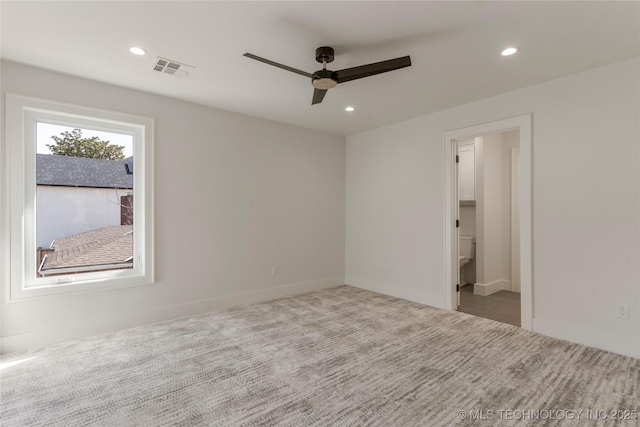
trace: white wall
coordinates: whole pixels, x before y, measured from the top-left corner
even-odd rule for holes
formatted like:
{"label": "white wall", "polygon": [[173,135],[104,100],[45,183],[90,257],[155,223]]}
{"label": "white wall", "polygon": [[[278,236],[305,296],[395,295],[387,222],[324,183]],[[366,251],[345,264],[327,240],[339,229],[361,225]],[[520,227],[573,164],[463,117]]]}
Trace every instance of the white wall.
{"label": "white wall", "polygon": [[460,235],[476,237],[476,206],[459,206],[460,226]]}
{"label": "white wall", "polygon": [[482,212],[482,215],[477,215],[476,229],[482,229],[482,236],[478,239],[477,250],[477,274],[476,281],[481,284],[486,285],[502,280],[502,231],[503,227],[502,208],[502,140],[500,133],[476,138],[482,141],[477,146],[482,145],[482,169],[477,175],[477,187],[482,187],[481,195],[477,199],[477,212]]}
{"label": "white wall", "polygon": [[[11,302],[7,301],[7,267],[2,265],[2,347],[6,353],[47,343],[207,311],[216,306],[249,302],[344,282],[345,142],[344,138],[77,78],[4,61],[1,65],[1,86],[3,95],[8,92],[156,118],[155,143],[156,284],[148,286]],[[7,223],[3,225],[1,261],[7,260]],[[6,194],[1,194],[3,219],[7,209]],[[6,146],[3,133],[0,156],[4,162]],[[278,266],[278,277],[271,277],[271,266]],[[167,79],[168,84],[179,84],[178,80]]]}
{"label": "white wall", "polygon": [[121,220],[120,197],[132,193],[132,190],[121,190],[104,188],[71,187],[51,186],[37,186],[36,197],[37,207],[36,230],[36,244],[41,247],[48,248],[53,240],[67,236],[107,226],[120,225]]}
{"label": "white wall", "polygon": [[[636,58],[535,86],[347,137],[346,283],[414,300],[438,307],[444,307],[443,133],[447,131],[531,113],[533,117],[532,164],[533,272],[533,330],[541,333],[629,355],[640,356],[640,121],[640,60]],[[616,318],[616,303],[630,303],[631,319]],[[390,275],[382,273],[385,262],[393,267]]]}
{"label": "white wall", "polygon": [[[503,237],[502,242],[502,252],[503,256],[502,265],[502,278],[511,282],[511,187],[511,152],[513,147],[519,146],[519,130],[513,130],[501,133],[502,141],[502,214],[503,222],[502,233]],[[510,290],[520,291],[518,289],[513,289],[513,283],[510,284]]]}

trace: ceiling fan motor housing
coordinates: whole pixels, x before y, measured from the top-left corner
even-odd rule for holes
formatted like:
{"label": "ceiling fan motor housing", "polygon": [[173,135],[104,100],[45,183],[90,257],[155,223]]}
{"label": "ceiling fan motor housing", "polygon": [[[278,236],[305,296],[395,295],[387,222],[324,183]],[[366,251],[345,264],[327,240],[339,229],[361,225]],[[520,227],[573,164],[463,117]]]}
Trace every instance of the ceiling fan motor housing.
{"label": "ceiling fan motor housing", "polygon": [[330,47],[324,46],[325,47],[320,47],[316,49],[316,61],[320,63],[324,62],[329,63],[333,61],[334,59],[334,49]]}
{"label": "ceiling fan motor housing", "polygon": [[337,80],[337,76],[335,72],[328,70],[325,69],[314,72],[312,76],[312,83],[313,87],[317,89],[326,90],[334,87],[338,84]]}

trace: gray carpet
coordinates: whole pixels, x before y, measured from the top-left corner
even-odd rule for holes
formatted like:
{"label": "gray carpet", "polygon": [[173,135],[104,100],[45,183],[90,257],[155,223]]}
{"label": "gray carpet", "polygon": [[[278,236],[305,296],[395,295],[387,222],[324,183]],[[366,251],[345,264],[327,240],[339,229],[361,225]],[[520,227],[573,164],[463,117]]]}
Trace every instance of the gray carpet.
{"label": "gray carpet", "polygon": [[[516,327],[460,313],[439,310],[347,286],[340,287],[67,342],[19,354],[4,355],[2,363],[32,358],[0,371],[0,419],[2,426],[297,426],[344,426],[555,425],[640,425],[638,421],[587,420],[587,414],[556,412],[567,410],[640,410],[640,360],[638,360],[526,332]],[[603,412],[591,412],[591,418],[602,417]],[[544,419],[538,422],[522,420],[530,417]]]}

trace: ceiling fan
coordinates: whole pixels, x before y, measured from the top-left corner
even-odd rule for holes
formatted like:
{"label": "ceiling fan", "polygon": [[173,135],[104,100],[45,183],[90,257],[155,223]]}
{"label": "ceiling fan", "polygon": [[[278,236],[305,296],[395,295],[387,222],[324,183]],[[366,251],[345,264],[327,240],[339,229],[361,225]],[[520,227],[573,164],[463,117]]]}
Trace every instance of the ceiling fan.
{"label": "ceiling fan", "polygon": [[321,103],[328,89],[335,87],[337,84],[395,70],[406,67],[411,66],[411,61],[410,56],[406,56],[379,62],[345,69],[336,71],[327,70],[326,65],[334,60],[334,48],[324,46],[316,49],[316,61],[323,64],[323,69],[315,72],[313,74],[281,64],[275,62],[246,52],[243,56],[292,72],[302,75],[311,79],[314,90],[312,101],[312,105]]}

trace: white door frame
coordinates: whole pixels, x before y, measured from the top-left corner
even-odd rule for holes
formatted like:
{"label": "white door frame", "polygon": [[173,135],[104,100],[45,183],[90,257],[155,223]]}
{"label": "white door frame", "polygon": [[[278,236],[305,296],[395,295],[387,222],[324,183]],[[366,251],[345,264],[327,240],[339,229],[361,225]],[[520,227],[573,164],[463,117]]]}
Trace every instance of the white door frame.
{"label": "white door frame", "polygon": [[456,310],[457,301],[456,288],[459,262],[457,257],[458,247],[455,229],[457,207],[456,192],[455,160],[456,140],[519,129],[520,133],[520,225],[521,311],[521,327],[532,332],[533,312],[532,285],[532,189],[531,185],[532,159],[532,118],[531,114],[520,116],[445,132],[443,144],[444,162],[444,239],[445,243],[444,264],[445,268],[444,275],[445,309]]}

